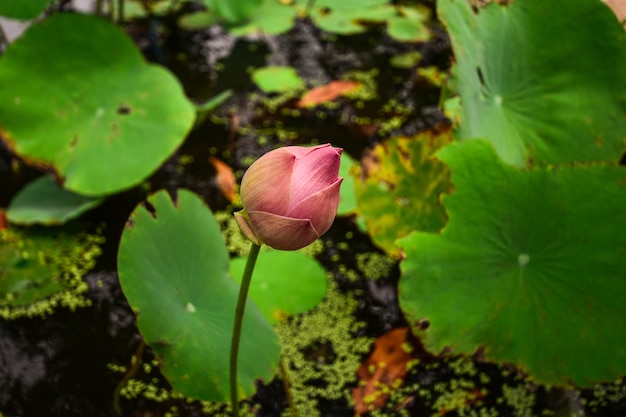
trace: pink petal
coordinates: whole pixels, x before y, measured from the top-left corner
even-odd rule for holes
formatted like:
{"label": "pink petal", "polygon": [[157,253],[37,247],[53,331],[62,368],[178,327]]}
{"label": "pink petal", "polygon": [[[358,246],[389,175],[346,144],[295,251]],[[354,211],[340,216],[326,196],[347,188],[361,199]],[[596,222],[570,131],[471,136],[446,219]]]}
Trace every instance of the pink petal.
{"label": "pink petal", "polygon": [[264,243],[273,248],[281,250],[296,250],[308,245],[317,239],[319,235],[308,219],[297,219],[275,215],[271,213],[257,211],[248,213],[252,222],[256,225],[256,229],[257,235]]}
{"label": "pink petal", "polygon": [[312,147],[293,146],[289,146],[284,148],[285,149],[292,153],[296,158],[300,158],[305,156],[309,153],[317,149],[330,147],[332,145],[328,143]]}
{"label": "pink petal", "polygon": [[339,178],[332,184],[326,188],[304,199],[296,206],[289,210],[287,216],[295,218],[306,218],[310,220],[314,228],[320,236],[327,232],[331,226],[335,218],[339,203],[340,197],[340,188],[343,178]]}
{"label": "pink petal", "polygon": [[240,229],[246,238],[247,238],[254,243],[258,245],[262,243],[256,235],[251,225],[246,217],[245,218],[244,210],[240,210],[242,211],[233,213],[236,220]]}
{"label": "pink petal", "polygon": [[290,209],[297,205],[304,199],[313,194],[326,188],[337,180],[340,163],[341,150],[338,150],[329,146],[330,147],[317,147],[303,157],[296,159],[293,172],[291,202]]}
{"label": "pink petal", "polygon": [[246,172],[242,179],[240,192],[243,206],[248,212],[255,211],[265,211],[277,214],[286,214],[291,200],[291,190],[293,167],[296,159],[294,155],[284,148],[280,148],[264,155],[254,162]]}

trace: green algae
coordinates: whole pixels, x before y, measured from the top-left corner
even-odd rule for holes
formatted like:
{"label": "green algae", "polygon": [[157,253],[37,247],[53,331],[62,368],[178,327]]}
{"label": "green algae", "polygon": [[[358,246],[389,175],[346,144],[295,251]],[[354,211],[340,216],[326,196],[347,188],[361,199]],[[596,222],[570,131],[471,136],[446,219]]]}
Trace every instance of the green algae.
{"label": "green algae", "polygon": [[354,312],[358,303],[352,296],[342,294],[331,280],[329,284],[327,297],[311,313],[290,318],[276,326],[281,342],[284,374],[283,378],[288,392],[290,407],[283,412],[284,417],[295,415],[300,416],[315,417],[320,415],[318,404],[321,399],[345,399],[351,404],[351,393],[350,388],[356,385],[356,373],[361,363],[363,355],[370,350],[372,339],[355,335],[365,324],[354,319]]}
{"label": "green algae", "polygon": [[385,254],[374,252],[368,252],[366,253],[361,253],[356,255],[357,268],[361,271],[366,278],[375,280],[389,276],[390,273],[396,264],[397,261]]}
{"label": "green algae", "polygon": [[214,213],[214,216],[220,226],[221,231],[225,241],[227,249],[232,256],[237,257],[241,257],[246,256],[250,249],[250,242],[241,232],[232,212],[228,211],[219,211]]}
{"label": "green algae", "polygon": [[[356,385],[356,373],[361,363],[363,355],[370,350],[372,339],[365,337],[354,336],[365,324],[354,320],[354,311],[358,302],[352,297],[341,293],[331,281],[326,299],[309,313],[288,318],[279,323],[277,328],[282,344],[282,378],[287,389],[291,407],[284,410],[283,415],[291,417],[292,415],[312,417],[319,416],[318,404],[321,399],[345,399],[351,401],[351,387]],[[182,416],[180,404],[189,404],[199,408],[203,414],[218,417],[229,417],[232,409],[228,403],[200,401],[191,399],[172,389],[166,387],[164,380],[158,373],[158,362],[154,360],[148,364],[140,366],[136,375],[130,379],[120,392],[121,397],[130,400],[141,398],[160,403],[171,404],[167,412],[170,417]],[[244,402],[241,416],[255,416],[260,406]],[[109,369],[120,374],[126,372],[127,366],[116,364],[108,364]]]}
{"label": "green algae", "polygon": [[33,228],[14,228],[0,231],[0,307],[0,317],[8,320],[24,317],[46,316],[52,314],[57,307],[63,307],[72,310],[90,305],[91,301],[84,296],[89,287],[82,278],[95,264],[95,260],[101,251],[100,246],[104,241],[100,231],[93,234],[71,232],[68,228],[57,229]]}

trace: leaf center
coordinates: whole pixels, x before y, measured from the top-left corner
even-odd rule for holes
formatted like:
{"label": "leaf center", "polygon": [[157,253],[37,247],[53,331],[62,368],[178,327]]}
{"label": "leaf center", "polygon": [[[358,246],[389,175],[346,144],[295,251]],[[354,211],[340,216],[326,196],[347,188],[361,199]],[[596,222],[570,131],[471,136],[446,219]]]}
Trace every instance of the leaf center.
{"label": "leaf center", "polygon": [[529,255],[525,253],[521,253],[518,257],[518,262],[519,266],[523,268],[524,267],[528,264],[530,260],[530,256]]}

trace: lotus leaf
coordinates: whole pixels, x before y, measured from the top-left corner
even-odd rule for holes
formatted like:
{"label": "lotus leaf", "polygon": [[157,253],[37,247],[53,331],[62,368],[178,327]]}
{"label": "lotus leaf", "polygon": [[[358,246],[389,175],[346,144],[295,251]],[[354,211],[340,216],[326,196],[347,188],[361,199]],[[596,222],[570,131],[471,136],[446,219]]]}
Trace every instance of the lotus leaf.
{"label": "lotus leaf", "polygon": [[11,148],[28,162],[54,169],[63,181],[63,187],[79,194],[95,196],[113,193],[133,186],[144,180],[160,166],[184,140],[193,123],[195,113],[193,105],[187,100],[178,81],[164,68],[146,63],[132,41],[115,25],[99,17],[61,12],[34,25],[8,47],[0,62],[0,131]]}
{"label": "lotus leaf", "polygon": [[454,87],[463,99],[459,138],[464,139],[484,138],[491,141],[503,161],[521,166],[534,162],[554,163],[602,160],[618,161],[623,152],[626,139],[626,33],[609,8],[598,0],[571,0],[565,6],[561,0],[533,0],[515,1],[507,6],[494,2],[475,12],[466,0],[440,0],[438,4],[438,11],[450,34],[456,62]]}
{"label": "lotus leaf", "polygon": [[522,169],[502,163],[490,142],[475,140],[449,145],[436,154],[451,168],[454,191],[442,199],[450,219],[441,233],[417,232],[398,241],[407,258],[401,263],[402,275],[399,288],[401,306],[428,349],[437,352],[449,349],[456,354],[472,354],[481,349],[486,360],[512,363],[529,374],[537,383],[588,386],[596,382],[612,380],[626,373],[626,335],[621,330],[626,320],[626,304],[623,299],[626,288],[626,270],[623,265],[626,248],[626,168],[613,164],[574,165]]}
{"label": "lotus leaf", "polygon": [[[177,202],[173,202],[164,190],[147,199],[154,211],[139,207],[134,211],[122,236],[118,259],[118,268],[121,285],[129,303],[138,316],[138,326],[147,344],[151,346],[161,363],[162,372],[175,389],[192,398],[215,401],[229,400],[229,354],[235,310],[239,287],[228,274],[228,253],[217,222],[200,198],[187,190],[179,190]],[[248,396],[254,393],[256,380],[270,380],[278,366],[279,348],[278,338],[271,326],[252,302],[248,301],[245,312],[239,358],[238,380],[240,397]]]}

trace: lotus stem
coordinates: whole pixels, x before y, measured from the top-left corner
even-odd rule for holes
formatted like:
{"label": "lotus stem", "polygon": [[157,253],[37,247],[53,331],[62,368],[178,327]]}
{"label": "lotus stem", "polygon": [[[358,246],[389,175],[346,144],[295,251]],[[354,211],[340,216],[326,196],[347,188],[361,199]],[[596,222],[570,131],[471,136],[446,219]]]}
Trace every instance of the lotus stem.
{"label": "lotus stem", "polygon": [[260,245],[253,243],[249,252],[246,265],[242,279],[236,307],[232,336],[230,354],[230,392],[233,417],[239,417],[238,385],[237,380],[237,374],[238,354],[245,307],[249,288],[257,257],[260,249]]}
{"label": "lotus stem", "polygon": [[118,0],[118,24],[121,26],[125,25],[124,24],[124,0]]}

